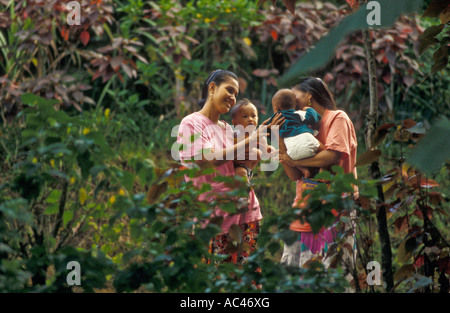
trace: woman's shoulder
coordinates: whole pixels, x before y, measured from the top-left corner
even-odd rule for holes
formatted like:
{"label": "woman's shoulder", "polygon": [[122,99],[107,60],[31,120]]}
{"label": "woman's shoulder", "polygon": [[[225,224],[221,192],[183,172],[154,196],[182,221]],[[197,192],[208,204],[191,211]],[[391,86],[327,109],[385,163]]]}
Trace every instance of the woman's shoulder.
{"label": "woman's shoulder", "polygon": [[194,112],[182,118],[181,123],[188,123],[192,121],[195,121],[201,119],[201,114],[198,113],[198,112]]}
{"label": "woman's shoulder", "polygon": [[198,112],[194,112],[184,117],[181,121],[180,125],[182,126],[191,125],[191,126],[195,125],[199,127],[204,127],[213,122],[210,121],[210,120],[200,113]]}
{"label": "woman's shoulder", "polygon": [[338,110],[327,110],[325,116],[327,117],[326,119],[330,121],[330,122],[336,119],[344,119],[350,121],[350,119],[348,115],[345,111],[336,109]]}

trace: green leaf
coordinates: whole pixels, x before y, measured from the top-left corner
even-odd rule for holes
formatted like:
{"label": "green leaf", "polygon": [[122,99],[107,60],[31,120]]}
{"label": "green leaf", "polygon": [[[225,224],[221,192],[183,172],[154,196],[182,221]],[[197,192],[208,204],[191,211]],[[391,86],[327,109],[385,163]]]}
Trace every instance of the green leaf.
{"label": "green leaf", "polygon": [[450,147],[448,143],[448,139],[450,136],[450,121],[445,117],[443,117],[435,123],[429,130],[427,135],[418,142],[406,162],[428,174],[431,174],[435,171],[441,168],[444,163],[450,159]]}
{"label": "green leaf", "polygon": [[64,227],[66,226],[68,222],[70,222],[73,218],[73,212],[71,211],[65,211],[63,214],[63,223]]}
{"label": "green leaf", "polygon": [[47,203],[57,203],[59,200],[61,195],[61,191],[56,189],[49,194],[49,195],[46,200]]}
{"label": "green leaf", "polygon": [[23,103],[27,105],[33,106],[38,105],[38,106],[43,104],[52,105],[58,104],[61,101],[54,99],[46,99],[32,93],[25,93],[20,95],[20,97]]}
{"label": "green leaf", "polygon": [[59,204],[57,203],[53,203],[49,205],[45,208],[44,214],[49,215],[56,214],[58,212]]}
{"label": "green leaf", "polygon": [[[371,12],[367,8],[367,4],[364,4],[354,13],[344,18],[340,24],[331,30],[325,37],[321,38],[311,50],[295,64],[291,66],[284,76],[279,79],[278,84],[281,86],[289,86],[298,82],[299,78],[307,73],[317,69],[325,65],[327,61],[331,59],[337,46],[345,36],[351,32],[369,28],[367,21],[367,14]],[[380,18],[381,25],[373,28],[387,27],[393,24],[400,15],[404,13],[418,11],[422,5],[422,0],[377,0],[381,7]]]}

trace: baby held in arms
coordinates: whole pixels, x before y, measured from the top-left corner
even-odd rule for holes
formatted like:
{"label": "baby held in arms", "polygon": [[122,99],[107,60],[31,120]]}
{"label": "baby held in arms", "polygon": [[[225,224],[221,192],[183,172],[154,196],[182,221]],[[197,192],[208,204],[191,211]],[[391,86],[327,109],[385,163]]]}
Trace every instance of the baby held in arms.
{"label": "baby held in arms", "polygon": [[[245,98],[236,103],[236,104],[231,110],[232,122],[236,129],[234,135],[236,143],[243,140],[256,130],[258,126],[258,112],[256,106],[247,99]],[[255,146],[250,150],[249,158],[245,160],[235,160],[235,175],[243,177],[247,177],[247,181],[249,182],[253,175],[252,170],[261,159],[268,159],[275,150],[273,147],[267,144],[267,137],[261,136],[258,143],[259,147],[257,149],[255,141]]]}
{"label": "baby held in arms", "polygon": [[[305,107],[301,110],[295,110],[296,106],[296,98],[294,93],[289,89],[281,89],[272,97],[272,104],[274,115],[269,119],[269,123],[279,111],[285,119],[285,123],[280,126],[279,133],[285,144],[287,151],[287,155],[294,160],[297,160],[312,157],[324,148],[323,144],[314,137],[318,133],[312,128],[320,121],[321,117],[312,107]],[[310,177],[310,172],[305,168],[299,168],[303,173],[305,177]]]}

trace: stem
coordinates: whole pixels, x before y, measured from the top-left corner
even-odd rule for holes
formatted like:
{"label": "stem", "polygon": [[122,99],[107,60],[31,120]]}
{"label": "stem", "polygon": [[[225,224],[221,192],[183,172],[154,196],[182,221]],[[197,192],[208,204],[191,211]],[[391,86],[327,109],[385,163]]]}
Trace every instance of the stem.
{"label": "stem", "polygon": [[[370,99],[369,113],[367,117],[367,121],[366,136],[365,140],[367,149],[372,148],[372,139],[376,129],[378,114],[378,102],[377,87],[376,66],[370,33],[370,29],[364,29],[362,31],[368,67]],[[386,208],[382,203],[385,201],[382,186],[379,184],[377,185],[378,197],[377,203],[379,208],[377,211],[376,216],[378,224],[378,229],[381,245],[383,274],[383,278],[386,284],[386,291],[389,292],[393,289],[394,285],[392,266],[392,253],[389,232],[387,223]],[[381,176],[379,162],[373,162],[369,168],[369,173],[372,179],[378,180]]]}
{"label": "stem", "polygon": [[53,236],[55,239],[58,234],[59,228],[60,228],[63,217],[66,200],[67,197],[68,183],[69,185],[68,181],[65,180],[63,183],[63,188],[59,203],[59,209],[57,217],[55,226],[53,230]]}

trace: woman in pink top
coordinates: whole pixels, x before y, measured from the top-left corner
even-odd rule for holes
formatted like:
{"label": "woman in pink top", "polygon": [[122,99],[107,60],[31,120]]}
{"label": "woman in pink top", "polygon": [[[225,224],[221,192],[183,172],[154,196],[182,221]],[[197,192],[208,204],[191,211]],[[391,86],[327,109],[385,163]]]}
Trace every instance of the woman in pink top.
{"label": "woman in pink top", "polygon": [[[250,142],[255,142],[259,134],[259,130],[245,140],[234,145],[233,130],[229,124],[219,119],[221,114],[228,113],[235,104],[237,95],[239,90],[238,79],[234,73],[224,70],[216,70],[207,78],[202,91],[202,98],[199,102],[201,110],[184,117],[180,125],[177,142],[184,146],[180,154],[180,160],[187,165],[187,160],[193,160],[197,164],[215,167],[215,173],[194,178],[185,177],[187,181],[192,181],[194,185],[200,188],[205,182],[211,185],[211,191],[201,194],[199,200],[210,202],[218,196],[223,195],[230,189],[223,183],[214,181],[215,176],[235,176],[234,163],[233,163],[239,153],[245,152],[248,156]],[[232,225],[237,225],[242,229],[243,239],[251,248],[250,252],[254,249],[259,230],[259,222],[262,217],[259,203],[254,191],[250,188],[248,202],[248,210],[244,213],[231,215],[217,207],[212,215],[223,219],[221,226],[222,232],[211,241],[210,252],[214,254],[231,254],[226,262],[241,263],[249,253],[243,251],[239,254],[230,252],[226,249],[230,240],[229,231]]]}
{"label": "woman in pink top", "polygon": [[[334,164],[343,167],[345,173],[353,173],[357,177],[355,165],[357,153],[357,140],[353,124],[346,113],[341,110],[337,110],[332,96],[324,82],[317,78],[307,78],[293,88],[300,109],[306,106],[313,107],[322,117],[319,123],[317,139],[324,144],[324,149],[313,157],[294,161],[287,154],[284,146],[280,140],[280,162],[289,178],[296,181],[296,195],[293,206],[302,208],[302,202],[307,201],[302,195],[303,190],[313,188],[318,182],[303,176],[298,167],[305,167],[328,168]],[[288,265],[303,266],[308,260],[319,255],[323,256],[327,253],[328,246],[334,239],[336,234],[333,228],[323,229],[317,234],[312,233],[310,225],[296,220],[290,225],[290,229],[299,233],[299,240],[291,245],[285,245],[281,262]],[[327,259],[323,262],[327,266]]]}

